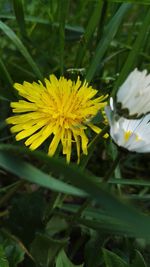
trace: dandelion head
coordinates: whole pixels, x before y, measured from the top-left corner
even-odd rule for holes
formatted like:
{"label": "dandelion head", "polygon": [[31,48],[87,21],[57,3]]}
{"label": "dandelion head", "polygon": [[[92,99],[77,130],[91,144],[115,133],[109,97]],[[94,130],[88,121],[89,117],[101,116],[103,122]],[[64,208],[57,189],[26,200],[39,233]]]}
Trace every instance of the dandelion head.
{"label": "dandelion head", "polygon": [[92,118],[97,114],[100,109],[103,109],[106,104],[106,96],[95,97],[98,91],[94,89],[85,82],[81,82],[80,78],[75,82],[68,80],[63,77],[57,78],[51,74],[49,79],[45,79],[45,86],[39,80],[39,83],[33,82],[34,83],[24,82],[22,85],[17,83],[14,84],[14,88],[18,91],[19,95],[23,98],[17,102],[11,102],[12,111],[15,115],[6,119],[7,123],[13,125],[11,128],[11,132],[16,134],[16,141],[26,139],[25,144],[27,146],[32,150],[37,149],[46,139],[50,137],[50,143],[48,153],[51,157],[54,155],[60,142],[62,146],[62,153],[66,156],[67,162],[70,162],[72,146],[75,142],[77,152],[78,162],[79,162],[81,150],[82,150],[83,154],[87,154],[88,138],[85,131],[89,126],[94,132],[98,133],[102,130],[92,123]]}

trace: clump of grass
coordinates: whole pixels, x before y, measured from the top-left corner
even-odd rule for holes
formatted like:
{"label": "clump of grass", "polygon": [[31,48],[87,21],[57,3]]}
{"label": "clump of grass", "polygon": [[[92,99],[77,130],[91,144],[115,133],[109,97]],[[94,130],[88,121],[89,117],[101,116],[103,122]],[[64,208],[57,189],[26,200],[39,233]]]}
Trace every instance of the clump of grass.
{"label": "clump of grass", "polygon": [[[109,131],[103,112],[97,114],[93,121],[104,130],[95,137],[90,130],[86,132],[89,138],[88,155],[81,155],[81,160],[78,166],[74,160],[67,165],[59,147],[56,156],[48,158],[46,151],[47,142],[39,149],[33,152],[26,148],[23,142],[16,142],[14,136],[10,134],[9,128],[4,121],[11,115],[10,102],[18,101],[18,96],[13,87],[14,82],[21,83],[25,81],[31,82],[40,80],[44,82],[43,77],[47,77],[51,74],[55,74],[58,79],[61,75],[76,82],[78,75],[83,82],[85,80],[98,90],[98,95],[108,95],[114,96],[119,87],[134,67],[150,70],[149,61],[149,52],[150,8],[148,0],[128,1],[118,0],[100,1],[81,1],[58,0],[44,1],[25,1],[17,0],[9,1],[0,0],[0,26],[1,36],[0,49],[1,53],[0,64],[0,107],[1,111],[0,124],[0,165],[1,169],[0,190],[0,216],[1,220],[0,239],[0,267],[35,266],[47,267],[76,266],[99,267],[107,266],[144,267],[149,265],[149,227],[150,223],[149,210],[149,154],[144,155],[122,151],[109,139],[104,139],[103,135]],[[75,154],[77,151],[73,151],[73,159]]]}

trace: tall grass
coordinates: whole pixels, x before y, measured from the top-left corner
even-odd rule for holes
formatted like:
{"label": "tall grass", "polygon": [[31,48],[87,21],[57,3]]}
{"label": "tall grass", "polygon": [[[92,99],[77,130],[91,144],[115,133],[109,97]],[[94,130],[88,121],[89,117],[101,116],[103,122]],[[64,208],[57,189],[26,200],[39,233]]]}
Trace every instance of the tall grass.
{"label": "tall grass", "polygon": [[[53,72],[57,77],[62,76],[76,80],[79,75],[83,81],[85,79],[99,90],[99,94],[105,94],[114,95],[131,70],[137,67],[141,70],[145,68],[150,71],[150,34],[150,0],[107,0],[86,1],[52,0],[25,1],[19,0],[8,1],[0,0],[0,29],[1,35],[0,50],[1,54],[0,63],[0,161],[1,172],[0,205],[1,228],[0,233],[0,267],[32,266],[51,267],[49,266],[64,267],[82,266],[93,267],[105,266],[112,267],[139,267],[149,266],[150,261],[149,254],[150,219],[149,212],[149,193],[150,183],[148,179],[150,170],[149,155],[142,155],[125,153],[121,162],[113,165],[120,152],[116,146],[109,140],[104,140],[102,136],[108,130],[107,126],[96,138],[91,137],[88,157],[82,156],[80,166],[73,162],[67,166],[62,156],[49,158],[42,149],[34,152],[29,151],[21,142],[17,144],[4,120],[11,114],[9,106],[10,101],[19,99],[13,88],[13,82],[33,81],[42,80]],[[104,181],[110,167],[111,171],[108,182]],[[98,118],[99,126],[103,122]]]}

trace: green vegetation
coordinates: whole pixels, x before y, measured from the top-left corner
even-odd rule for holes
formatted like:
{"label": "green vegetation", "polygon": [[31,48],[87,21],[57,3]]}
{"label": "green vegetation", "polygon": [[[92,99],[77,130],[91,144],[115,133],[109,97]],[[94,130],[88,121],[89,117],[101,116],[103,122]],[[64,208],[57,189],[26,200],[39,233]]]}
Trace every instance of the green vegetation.
{"label": "green vegetation", "polygon": [[90,140],[88,147],[88,156],[81,155],[80,165],[76,163],[76,151],[73,151],[70,165],[66,163],[59,147],[55,156],[50,158],[47,154],[48,141],[35,151],[31,151],[25,146],[23,141],[17,142],[14,135],[10,133],[10,127],[6,124],[5,119],[12,115],[10,102],[19,100],[17,92],[13,87],[13,83],[31,82],[40,80],[44,83],[44,78],[54,73],[58,78],[62,75],[76,81],[79,75],[82,81],[86,80],[97,90],[99,95],[114,95],[129,73],[136,67],[140,70],[147,69],[150,73],[150,0],[79,0],[75,1],[67,0],[0,0],[0,7],[0,167],[0,267],[143,267],[150,267],[150,214],[149,210],[150,192],[150,184],[149,175],[150,171],[149,154],[137,154],[122,150],[113,143],[111,138],[106,139],[102,137],[108,130],[108,126],[104,124],[103,114],[98,114],[93,122],[104,130],[97,135],[88,129],[87,134]]}

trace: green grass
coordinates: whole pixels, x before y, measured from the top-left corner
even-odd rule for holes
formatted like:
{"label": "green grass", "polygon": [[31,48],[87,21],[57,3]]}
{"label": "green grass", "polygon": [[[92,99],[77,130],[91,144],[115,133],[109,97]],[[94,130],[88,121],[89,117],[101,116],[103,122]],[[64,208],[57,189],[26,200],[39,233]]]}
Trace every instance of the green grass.
{"label": "green grass", "polygon": [[109,127],[103,124],[103,117],[100,113],[95,119],[96,123],[103,128],[103,132],[96,136],[89,131],[90,142],[87,156],[81,154],[81,162],[77,166],[73,151],[72,163],[67,164],[59,148],[56,156],[49,158],[45,152],[46,142],[44,147],[33,152],[24,146],[24,142],[16,142],[5,122],[6,118],[11,115],[10,102],[19,99],[13,87],[13,83],[26,81],[31,82],[41,80],[53,73],[58,77],[62,75],[75,81],[79,75],[82,80],[86,80],[102,94],[115,95],[119,87],[131,71],[136,67],[142,70],[146,68],[150,72],[150,0],[144,0],[106,0],[86,1],[52,0],[23,1],[19,0],[8,1],[0,0],[0,32],[1,36],[0,49],[0,143],[0,228],[0,267],[94,267],[150,267],[149,247],[150,227],[150,216],[149,209],[150,187],[149,175],[150,171],[149,154],[140,155],[135,153],[123,152],[108,139],[103,139],[103,134],[107,132]]}

